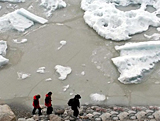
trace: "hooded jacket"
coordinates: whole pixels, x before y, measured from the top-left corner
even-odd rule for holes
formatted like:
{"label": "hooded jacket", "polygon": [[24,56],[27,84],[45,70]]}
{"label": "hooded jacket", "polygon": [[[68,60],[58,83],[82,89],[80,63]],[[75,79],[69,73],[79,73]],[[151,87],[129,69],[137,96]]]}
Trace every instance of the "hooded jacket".
{"label": "hooded jacket", "polygon": [[39,98],[38,100],[37,96],[36,94],[33,98],[33,107],[36,108],[40,108],[39,102]]}
{"label": "hooded jacket", "polygon": [[51,103],[52,99],[51,101],[51,96],[47,94],[46,95],[45,102],[45,106],[50,107],[53,105]]}

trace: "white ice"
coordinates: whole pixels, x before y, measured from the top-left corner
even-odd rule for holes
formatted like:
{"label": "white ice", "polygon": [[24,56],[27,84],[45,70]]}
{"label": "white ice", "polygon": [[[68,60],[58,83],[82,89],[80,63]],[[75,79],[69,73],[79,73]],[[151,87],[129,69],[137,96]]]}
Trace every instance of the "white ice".
{"label": "white ice", "polygon": [[14,29],[18,31],[23,32],[27,29],[31,27],[33,24],[34,26],[34,22],[37,22],[43,24],[47,22],[48,20],[42,18],[37,16],[22,8],[20,9],[18,9],[13,12],[7,14],[1,17],[0,18],[0,32],[4,32],[11,29]]}
{"label": "white ice", "polygon": [[56,72],[60,74],[59,80],[60,79],[61,80],[65,80],[66,79],[68,74],[70,74],[72,70],[71,69],[70,67],[65,67],[60,65],[56,65],[55,68]]}
{"label": "white ice", "polygon": [[66,45],[67,42],[63,40],[61,42],[60,40],[60,45],[57,49],[59,50],[60,49],[65,45]]}
{"label": "white ice", "polygon": [[52,15],[52,12],[56,10],[57,9],[66,7],[66,3],[62,0],[41,0],[41,4],[39,4],[47,9],[47,13],[46,13],[48,17]]}
{"label": "white ice", "polygon": [[31,76],[30,75],[30,74],[25,73],[21,72],[17,72],[18,78],[21,79],[25,79]]}
{"label": "white ice", "polygon": [[140,83],[142,82],[142,78],[144,75],[144,73],[149,72],[154,67],[156,63],[160,61],[160,41],[148,41],[148,42],[130,43],[124,44],[126,45],[119,46],[115,46],[115,49],[120,51],[120,57],[112,58],[113,63],[117,66],[119,73],[120,71],[120,77],[117,79],[122,83],[127,84]]}
{"label": "white ice", "polygon": [[151,40],[156,40],[154,41],[159,40],[160,40],[160,34],[158,33],[153,33],[155,34],[151,35],[144,34],[145,37]]}
{"label": "white ice", "polygon": [[63,90],[64,92],[67,91],[68,87],[69,89],[69,84],[65,86],[63,86]]}
{"label": "white ice", "polygon": [[[117,41],[127,40],[131,38],[130,34],[131,35],[135,35],[134,34],[143,32],[144,31],[148,30],[149,26],[153,26],[156,27],[160,26],[160,18],[156,16],[158,15],[156,14],[160,14],[160,1],[142,0],[135,0],[137,1],[131,0],[82,0],[81,3],[81,8],[85,11],[84,15],[84,19],[87,24],[91,27],[101,36],[107,39],[111,39]],[[131,4],[141,4],[140,8],[136,10],[126,11],[126,12],[118,10],[115,6],[126,6]],[[146,11],[146,5],[150,5],[157,9],[158,10],[152,13]]]}
{"label": "white ice", "polygon": [[9,2],[17,3],[20,2],[25,2],[25,0],[0,0],[1,1],[6,2],[4,1]]}
{"label": "white ice", "polygon": [[6,55],[7,46],[7,42],[2,40],[0,40],[0,67],[8,63],[9,61],[9,59],[7,59],[4,57],[2,57]]}
{"label": "white ice", "polygon": [[7,42],[2,40],[0,40],[0,55],[1,55],[5,56],[6,54],[7,46]]}
{"label": "white ice", "polygon": [[52,78],[48,78],[44,80],[47,82],[52,81]]}
{"label": "white ice", "polygon": [[4,58],[1,54],[0,57],[0,67],[7,64],[9,61],[9,59]]}
{"label": "white ice", "polygon": [[160,27],[156,29],[158,30],[156,31],[160,31]]}
{"label": "white ice", "polygon": [[27,39],[23,39],[20,41],[16,40],[18,39],[13,39],[14,42],[18,44],[22,44],[27,42],[28,40]]}
{"label": "white ice", "polygon": [[105,95],[96,93],[90,95],[91,100],[97,102],[104,101],[106,99]]}
{"label": "white ice", "polygon": [[39,67],[37,71],[37,73],[39,73],[44,74],[45,72],[45,67]]}

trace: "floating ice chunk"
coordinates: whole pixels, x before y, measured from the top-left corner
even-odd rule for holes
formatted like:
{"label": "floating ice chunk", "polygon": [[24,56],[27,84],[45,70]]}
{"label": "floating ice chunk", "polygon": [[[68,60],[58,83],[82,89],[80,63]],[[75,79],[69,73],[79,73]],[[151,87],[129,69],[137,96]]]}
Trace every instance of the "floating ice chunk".
{"label": "floating ice chunk", "polygon": [[72,94],[74,93],[70,93],[70,96],[74,95]]}
{"label": "floating ice chunk", "polygon": [[7,64],[9,61],[9,59],[4,58],[1,54],[0,57],[0,67]]}
{"label": "floating ice chunk", "polygon": [[[130,35],[131,35],[142,32],[148,30],[149,26],[153,26],[156,27],[160,26],[160,19],[154,12],[152,13],[145,11],[145,4],[149,4],[150,5],[152,3],[148,3],[144,0],[140,2],[126,1],[120,0],[82,0],[81,5],[81,7],[84,11],[85,9],[84,18],[85,22],[97,32],[98,34],[106,39],[111,39],[116,41],[120,41],[129,39],[131,38]],[[126,12],[118,10],[115,6],[115,4],[118,5],[124,5],[135,4],[141,3],[143,3],[142,4],[141,8],[136,10],[126,11]],[[123,4],[126,3],[127,2],[127,4]]]}
{"label": "floating ice chunk", "polygon": [[21,72],[17,72],[18,78],[21,79],[25,79],[31,76],[30,75],[30,74],[25,73]]}
{"label": "floating ice chunk", "polygon": [[83,71],[82,70],[81,75],[85,75],[85,72]]}
{"label": "floating ice chunk", "polygon": [[57,9],[66,7],[66,3],[62,0],[41,0],[41,4],[39,4],[47,9],[47,16],[51,16],[53,11],[55,11]]}
{"label": "floating ice chunk", "polygon": [[151,40],[156,40],[154,41],[159,40],[160,40],[160,34],[158,33],[154,33],[154,34],[150,36],[145,34],[144,35],[145,37]]}
{"label": "floating ice chunk", "polygon": [[65,92],[69,87],[69,85],[65,85],[67,86],[63,86],[63,91]]}
{"label": "floating ice chunk", "polygon": [[46,82],[53,81],[51,80],[53,79],[49,78],[45,80]]}
{"label": "floating ice chunk", "polygon": [[11,29],[14,29],[21,32],[25,31],[27,29],[33,25],[34,25],[34,22],[37,22],[43,24],[47,22],[48,20],[42,18],[37,16],[22,8],[20,9],[15,10],[15,11],[3,16],[4,17],[0,17],[0,31],[4,32]]}
{"label": "floating ice chunk", "polygon": [[58,47],[58,50],[62,48],[65,44],[66,45],[67,42],[63,40],[61,41],[60,42],[60,47]]}
{"label": "floating ice chunk", "polygon": [[26,17],[27,18],[31,20],[39,23],[44,24],[48,22],[49,21],[45,19],[36,15],[35,15],[32,13],[28,11],[23,8],[19,9],[17,11],[18,15],[19,14]]}
{"label": "floating ice chunk", "polygon": [[25,0],[0,0],[1,1],[13,2],[15,3],[18,2],[16,3],[21,2],[25,2]]}
{"label": "floating ice chunk", "polygon": [[0,9],[2,9],[2,6],[0,6]]}
{"label": "floating ice chunk", "polygon": [[37,71],[37,73],[41,73],[41,74],[45,73],[45,67],[40,67]]}
{"label": "floating ice chunk", "polygon": [[16,40],[18,39],[13,39],[14,42],[20,44],[26,43],[28,40],[27,39],[23,39],[20,41]]}
{"label": "floating ice chunk", "polygon": [[106,99],[105,95],[96,93],[90,95],[91,100],[96,101],[98,102],[103,101]]}
{"label": "floating ice chunk", "polygon": [[158,30],[156,31],[160,31],[160,27],[156,29]]}
{"label": "floating ice chunk", "polygon": [[68,74],[70,74],[72,70],[71,69],[70,67],[65,67],[60,65],[56,65],[55,68],[57,73],[58,72],[60,75],[59,79],[61,80],[65,80],[66,79]]}
{"label": "floating ice chunk", "polygon": [[127,84],[140,83],[142,82],[142,78],[144,74],[144,73],[148,72],[153,68],[156,63],[160,61],[160,41],[151,41],[147,42],[131,43],[128,43],[122,46],[115,46],[115,47],[116,50],[120,50],[120,57],[112,58],[113,63],[118,67],[118,71],[120,72],[120,77],[117,79],[122,83]]}
{"label": "floating ice chunk", "polygon": [[6,55],[7,43],[6,41],[0,40],[0,55],[5,56]]}

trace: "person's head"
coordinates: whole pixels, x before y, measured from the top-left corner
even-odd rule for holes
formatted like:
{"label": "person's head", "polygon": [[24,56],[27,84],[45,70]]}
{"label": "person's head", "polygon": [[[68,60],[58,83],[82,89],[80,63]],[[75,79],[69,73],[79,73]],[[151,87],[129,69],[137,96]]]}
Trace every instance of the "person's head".
{"label": "person's head", "polygon": [[36,97],[38,100],[40,97],[39,93]]}
{"label": "person's head", "polygon": [[48,96],[49,94],[51,97],[52,93],[53,92],[48,92]]}
{"label": "person's head", "polygon": [[76,99],[80,99],[82,97],[78,94],[76,95],[75,96]]}

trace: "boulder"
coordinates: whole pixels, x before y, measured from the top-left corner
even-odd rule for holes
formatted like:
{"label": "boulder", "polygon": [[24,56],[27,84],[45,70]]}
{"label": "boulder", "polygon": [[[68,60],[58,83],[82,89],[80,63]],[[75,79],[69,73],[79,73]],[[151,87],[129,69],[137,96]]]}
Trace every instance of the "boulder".
{"label": "boulder", "polygon": [[0,105],[0,121],[16,121],[16,117],[15,114],[14,114],[9,106],[5,104],[6,105]]}
{"label": "boulder", "polygon": [[54,114],[50,114],[49,118],[50,120],[51,121],[61,121],[62,120],[60,116],[59,118],[59,116]]}

